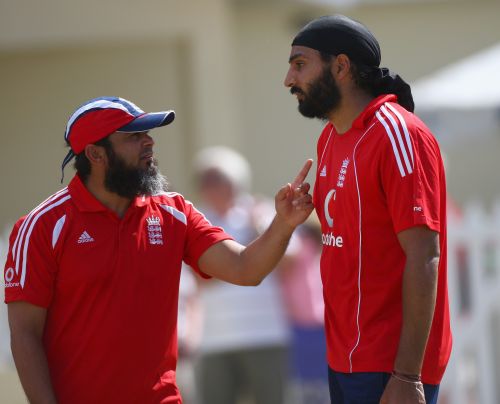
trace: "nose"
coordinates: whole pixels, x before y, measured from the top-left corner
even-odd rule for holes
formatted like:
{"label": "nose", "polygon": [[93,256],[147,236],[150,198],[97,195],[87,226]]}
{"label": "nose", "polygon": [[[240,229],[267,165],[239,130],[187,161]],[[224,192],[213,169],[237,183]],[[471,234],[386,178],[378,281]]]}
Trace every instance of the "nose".
{"label": "nose", "polygon": [[288,70],[283,83],[285,87],[291,87],[294,85],[295,81],[290,67]]}
{"label": "nose", "polygon": [[150,147],[154,146],[155,143],[153,138],[148,134],[150,133],[145,132],[144,134],[143,141],[144,145]]}

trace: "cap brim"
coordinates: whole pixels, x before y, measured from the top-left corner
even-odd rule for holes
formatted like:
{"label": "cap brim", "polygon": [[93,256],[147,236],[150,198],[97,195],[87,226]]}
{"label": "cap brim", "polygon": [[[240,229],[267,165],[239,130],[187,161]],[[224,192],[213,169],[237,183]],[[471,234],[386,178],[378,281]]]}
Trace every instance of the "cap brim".
{"label": "cap brim", "polygon": [[148,131],[152,129],[170,124],[174,120],[175,116],[175,112],[172,110],[166,111],[151,113],[146,113],[136,118],[132,121],[126,125],[118,129],[117,131],[122,132],[139,132]]}

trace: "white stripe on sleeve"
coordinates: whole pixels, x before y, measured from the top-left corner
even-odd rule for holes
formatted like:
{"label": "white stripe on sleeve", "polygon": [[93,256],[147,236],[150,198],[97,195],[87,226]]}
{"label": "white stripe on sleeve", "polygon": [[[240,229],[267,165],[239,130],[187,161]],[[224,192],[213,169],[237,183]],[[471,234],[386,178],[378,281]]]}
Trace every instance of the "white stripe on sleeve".
{"label": "white stripe on sleeve", "polygon": [[175,218],[180,221],[184,224],[187,225],[187,219],[184,213],[172,207],[167,205],[161,204],[160,207],[161,207]]}
{"label": "white stripe on sleeve", "polygon": [[72,197],[68,195],[63,198],[47,206],[36,215],[33,219],[29,227],[29,229],[26,235],[26,239],[24,243],[22,262],[22,269],[20,282],[22,289],[24,286],[26,276],[27,258],[27,253],[31,234],[35,225],[39,218],[47,212],[63,203]]}
{"label": "white stripe on sleeve", "polygon": [[383,125],[390,140],[396,160],[401,176],[404,177],[406,176],[397,147],[395,143],[394,137],[389,126],[387,124],[384,119],[378,111],[377,110],[376,115],[378,119],[382,124]]}
{"label": "white stripe on sleeve", "polygon": [[20,253],[22,246],[25,234],[31,220],[39,211],[49,204],[53,202],[58,198],[68,193],[67,186],[61,190],[47,199],[30,212],[21,225],[15,240],[13,247],[12,256],[16,264],[15,270],[17,275],[19,272],[19,267]]}
{"label": "white stripe on sleeve", "polygon": [[410,137],[408,129],[406,123],[404,119],[397,109],[388,103],[384,104],[397,116],[400,122],[402,127],[405,134],[405,139],[407,144],[411,159],[412,163],[412,167],[414,167],[414,159],[412,143]]}
{"label": "white stripe on sleeve", "polygon": [[396,135],[400,150],[401,150],[406,167],[409,174],[413,172],[412,168],[412,164],[410,162],[408,158],[408,152],[407,154],[405,143],[402,138],[398,123],[385,107],[386,106],[382,106],[381,109],[382,113],[388,118],[391,123],[393,128]]}

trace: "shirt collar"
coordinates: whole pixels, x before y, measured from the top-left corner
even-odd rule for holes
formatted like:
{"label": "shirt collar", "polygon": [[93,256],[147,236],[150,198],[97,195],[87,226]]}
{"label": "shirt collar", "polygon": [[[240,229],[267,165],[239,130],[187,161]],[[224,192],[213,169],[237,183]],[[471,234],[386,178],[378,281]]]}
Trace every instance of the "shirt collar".
{"label": "shirt collar", "polygon": [[[68,186],[69,192],[75,204],[80,211],[85,212],[98,212],[109,211],[109,209],[105,206],[90,193],[77,173],[70,182]],[[129,208],[142,207],[147,205],[150,199],[149,197],[144,196],[140,196],[133,199],[129,207]]]}
{"label": "shirt collar", "polygon": [[359,129],[364,129],[375,113],[380,107],[382,105],[386,102],[397,102],[397,97],[393,94],[383,94],[373,99],[365,108],[357,118],[353,121],[352,128]]}

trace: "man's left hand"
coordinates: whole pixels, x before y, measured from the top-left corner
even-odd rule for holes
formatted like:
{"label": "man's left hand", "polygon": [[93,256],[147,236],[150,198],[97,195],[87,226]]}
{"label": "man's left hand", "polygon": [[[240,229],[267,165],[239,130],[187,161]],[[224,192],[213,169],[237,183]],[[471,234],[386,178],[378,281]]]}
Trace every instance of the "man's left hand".
{"label": "man's left hand", "polygon": [[387,384],[379,404],[426,404],[423,386],[421,382],[412,382],[404,381],[392,376]]}

